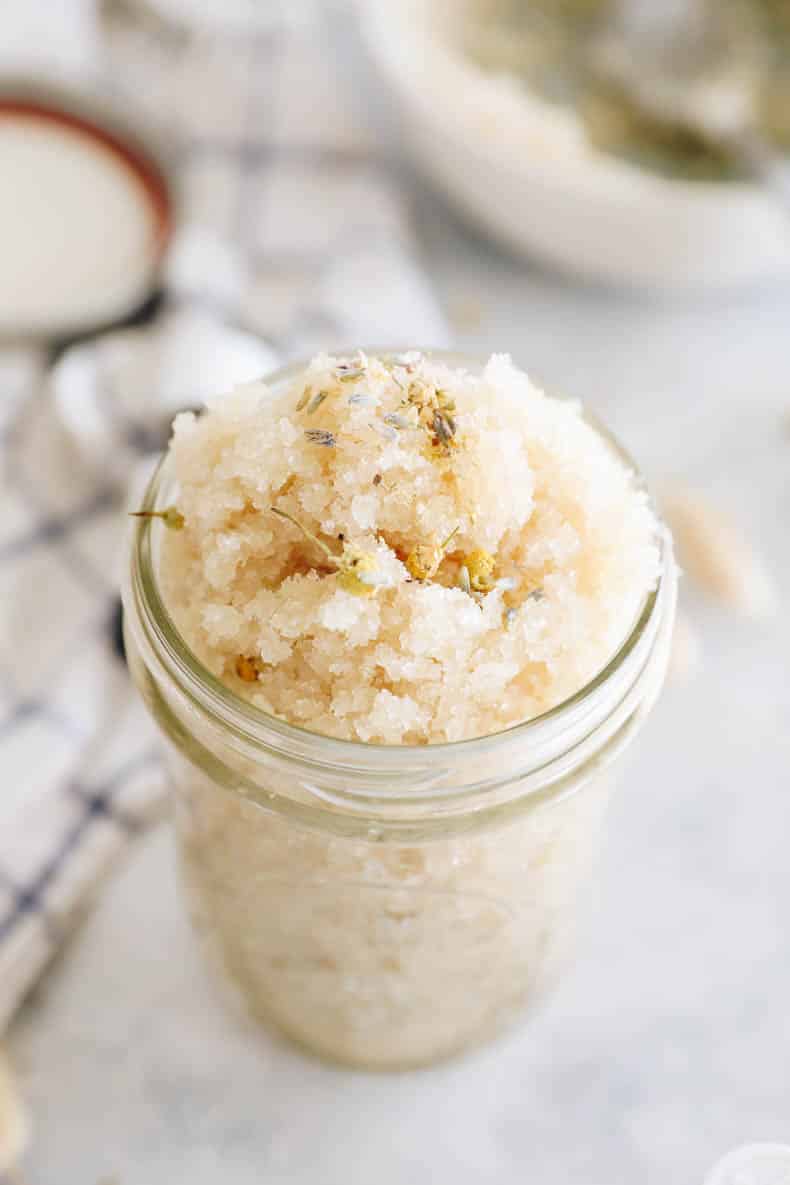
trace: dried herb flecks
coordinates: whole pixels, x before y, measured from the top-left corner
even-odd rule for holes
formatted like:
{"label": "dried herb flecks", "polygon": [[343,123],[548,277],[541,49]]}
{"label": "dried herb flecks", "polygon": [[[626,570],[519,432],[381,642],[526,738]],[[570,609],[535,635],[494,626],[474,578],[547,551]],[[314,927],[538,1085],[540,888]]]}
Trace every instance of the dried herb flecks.
{"label": "dried herb flecks", "polygon": [[179,530],[183,529],[185,522],[184,516],[175,506],[171,506],[161,511],[146,511],[142,510],[130,512],[130,516],[151,519],[158,518],[170,529]]}
{"label": "dried herb flecks", "polygon": [[319,391],[310,401],[307,407],[307,415],[313,415],[328,397],[327,391]]}
{"label": "dried herb flecks", "polygon": [[436,574],[444,558],[448,546],[459,530],[457,525],[447,538],[441,542],[432,541],[418,543],[412,550],[406,558],[405,565],[411,576],[419,581],[430,580]]}
{"label": "dried herb flecks", "polygon": [[305,429],[305,436],[310,442],[325,448],[334,448],[337,442],[335,434],[327,429]]}
{"label": "dried herb flecks", "polygon": [[252,657],[240,655],[236,658],[234,666],[236,675],[243,681],[247,683],[253,683],[257,681],[263,668],[261,660],[257,657]]}
{"label": "dried herb flecks", "polygon": [[296,526],[304,536],[319,548],[336,571],[339,585],[346,591],[358,596],[371,596],[383,582],[375,555],[345,541],[345,535],[342,531],[337,538],[344,543],[342,553],[337,555],[320,539],[310,531],[293,515],[272,505],[272,512]]}

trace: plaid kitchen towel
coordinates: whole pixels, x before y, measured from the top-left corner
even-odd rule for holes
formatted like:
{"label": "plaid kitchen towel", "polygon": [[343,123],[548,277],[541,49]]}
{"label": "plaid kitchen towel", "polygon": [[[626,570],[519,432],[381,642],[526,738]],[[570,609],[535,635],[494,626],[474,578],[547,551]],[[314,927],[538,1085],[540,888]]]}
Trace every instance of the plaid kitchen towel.
{"label": "plaid kitchen towel", "polygon": [[346,81],[350,71],[331,44],[339,22],[279,23],[248,37],[197,34],[161,26],[124,5],[103,31],[104,70],[121,100],[147,103],[152,117],[166,116],[182,191],[186,236],[176,252],[170,274],[179,307],[163,323],[71,349],[50,373],[44,353],[0,353],[0,447],[2,503],[0,522],[0,748],[4,781],[0,798],[0,1031],[129,842],[161,811],[162,783],[155,738],[130,685],[118,645],[117,566],[124,525],[122,483],[136,454],[155,446],[175,402],[195,403],[199,385],[183,334],[194,333],[199,302],[202,333],[230,334],[216,319],[217,312],[266,336],[282,356],[340,343],[444,344],[444,325],[415,261],[402,195]]}

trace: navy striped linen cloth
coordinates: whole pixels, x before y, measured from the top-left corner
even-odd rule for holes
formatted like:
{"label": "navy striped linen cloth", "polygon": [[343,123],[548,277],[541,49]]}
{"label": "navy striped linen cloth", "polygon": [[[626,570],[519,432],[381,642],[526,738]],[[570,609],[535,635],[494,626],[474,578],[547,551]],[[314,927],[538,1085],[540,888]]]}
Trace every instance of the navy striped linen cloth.
{"label": "navy striped linen cloth", "polygon": [[[48,391],[46,351],[0,352],[0,760],[0,1032],[131,841],[162,813],[163,781],[152,729],[135,697],[118,651],[117,580],[123,529],[122,498],[111,481],[112,457],[97,467],[85,463],[62,431]],[[269,340],[282,356],[355,341],[442,345],[446,336],[442,319],[415,261],[403,194],[399,193],[392,166],[361,117],[345,55],[337,64],[337,20],[274,26],[251,38],[171,37],[147,23],[133,23],[123,9],[104,33],[105,74],[119,98],[147,105],[149,116],[167,116],[187,222],[234,246],[242,259],[244,276],[232,316]],[[118,439],[119,449],[134,447],[134,440]]]}

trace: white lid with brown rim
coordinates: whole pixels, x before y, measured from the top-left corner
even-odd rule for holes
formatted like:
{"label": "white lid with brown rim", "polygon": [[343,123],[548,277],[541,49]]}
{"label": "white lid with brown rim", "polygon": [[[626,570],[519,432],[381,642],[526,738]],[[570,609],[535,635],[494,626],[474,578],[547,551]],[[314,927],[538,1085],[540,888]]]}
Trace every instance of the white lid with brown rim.
{"label": "white lid with brown rim", "polygon": [[156,284],[173,224],[174,206],[172,191],[152,148],[102,102],[70,88],[0,80],[0,249],[0,338],[56,339],[113,323],[129,315],[149,297]]}

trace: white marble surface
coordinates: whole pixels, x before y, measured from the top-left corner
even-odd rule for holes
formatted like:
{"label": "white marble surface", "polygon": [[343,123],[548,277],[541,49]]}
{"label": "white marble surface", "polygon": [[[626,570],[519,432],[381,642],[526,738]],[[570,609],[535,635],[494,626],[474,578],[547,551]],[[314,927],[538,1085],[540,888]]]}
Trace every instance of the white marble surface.
{"label": "white marble surface", "polygon": [[[577,969],[541,1015],[493,1049],[434,1071],[402,1076],[369,1076],[328,1069],[267,1038],[252,1038],[214,1006],[177,901],[170,836],[164,831],[144,842],[16,1025],[10,1043],[36,1123],[36,1140],[24,1169],[27,1185],[91,1185],[117,1175],[118,1185],[252,1185],[409,1185],[416,1180],[445,1185],[699,1185],[712,1162],[735,1143],[790,1137],[790,679],[790,617],[754,626],[704,604],[687,591],[687,608],[700,635],[704,659],[694,679],[670,687],[642,737],[625,784],[611,811],[609,835]],[[460,344],[480,350],[507,349],[550,387],[582,396],[610,421],[653,480],[689,480],[738,514],[772,566],[785,606],[790,588],[790,289],[670,303],[568,285],[506,258],[468,233],[435,199],[416,189],[426,262],[450,307],[476,300],[481,324],[457,335]]]}
{"label": "white marble surface", "polygon": [[[268,1040],[252,1041],[215,1008],[207,992],[176,900],[170,840],[163,832],[143,845],[13,1032],[12,1045],[36,1119],[37,1137],[26,1171],[31,1185],[94,1182],[116,1171],[121,1185],[228,1184],[405,1185],[416,1178],[457,1184],[674,1185],[700,1182],[708,1165],[734,1143],[790,1135],[790,943],[787,924],[790,895],[790,703],[788,618],[758,628],[688,598],[688,608],[701,635],[703,663],[695,679],[669,689],[642,739],[627,782],[616,801],[587,937],[576,972],[541,1016],[496,1048],[456,1065],[406,1077],[371,1077],[325,1069]],[[663,308],[612,294],[573,291],[474,244],[425,197],[422,221],[428,258],[444,292],[459,296],[481,287],[486,321],[466,342],[483,349],[507,347],[556,387],[585,394],[619,429],[652,476],[690,479],[735,510],[768,556],[783,592],[790,586],[788,531],[790,520],[790,380],[786,365],[790,292]]]}

